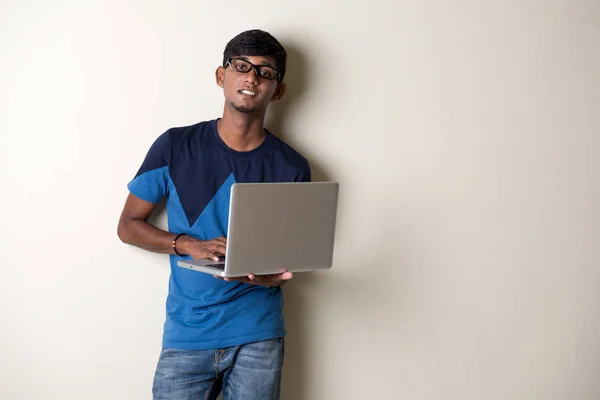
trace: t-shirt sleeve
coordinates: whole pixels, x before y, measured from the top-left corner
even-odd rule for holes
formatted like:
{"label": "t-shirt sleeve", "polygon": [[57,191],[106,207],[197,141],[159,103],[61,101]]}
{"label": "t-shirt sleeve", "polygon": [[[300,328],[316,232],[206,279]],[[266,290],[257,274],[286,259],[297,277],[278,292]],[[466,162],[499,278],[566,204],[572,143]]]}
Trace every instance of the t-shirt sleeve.
{"label": "t-shirt sleeve", "polygon": [[306,163],[306,165],[301,169],[299,173],[296,177],[296,182],[311,182],[312,177],[311,176],[311,169],[308,163]]}
{"label": "t-shirt sleeve", "polygon": [[143,200],[153,203],[157,203],[167,194],[168,188],[168,172],[170,148],[169,133],[168,131],[157,138],[148,151],[144,160],[136,175],[127,185],[129,191],[137,197]]}

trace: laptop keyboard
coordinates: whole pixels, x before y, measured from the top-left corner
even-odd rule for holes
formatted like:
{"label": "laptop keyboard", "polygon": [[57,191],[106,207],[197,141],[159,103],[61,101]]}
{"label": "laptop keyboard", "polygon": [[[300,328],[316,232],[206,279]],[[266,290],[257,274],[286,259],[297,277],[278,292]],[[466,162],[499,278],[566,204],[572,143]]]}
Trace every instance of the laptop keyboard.
{"label": "laptop keyboard", "polygon": [[209,264],[208,266],[212,268],[223,270],[224,270],[225,266],[225,263],[219,263],[215,264]]}

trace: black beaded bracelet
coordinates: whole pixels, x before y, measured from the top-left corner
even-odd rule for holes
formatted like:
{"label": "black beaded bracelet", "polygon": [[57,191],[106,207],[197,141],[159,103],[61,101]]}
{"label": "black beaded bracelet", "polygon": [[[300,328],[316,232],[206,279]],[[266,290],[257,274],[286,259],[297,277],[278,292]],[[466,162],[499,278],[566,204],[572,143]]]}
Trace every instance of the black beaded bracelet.
{"label": "black beaded bracelet", "polygon": [[188,235],[184,233],[180,233],[174,238],[172,243],[172,247],[175,253],[179,256],[184,256],[184,254],[179,253],[176,247],[176,241],[182,236],[186,236]]}

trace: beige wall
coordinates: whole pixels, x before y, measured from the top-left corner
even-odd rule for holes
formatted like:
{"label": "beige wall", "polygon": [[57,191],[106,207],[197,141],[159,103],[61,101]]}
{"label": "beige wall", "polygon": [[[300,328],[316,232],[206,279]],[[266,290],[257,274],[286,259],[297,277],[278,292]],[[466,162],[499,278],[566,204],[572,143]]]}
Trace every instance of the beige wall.
{"label": "beige wall", "polygon": [[301,275],[285,289],[288,330],[284,399],[303,400],[400,399],[421,400],[591,400],[600,398],[600,177],[600,3],[596,1],[361,1],[359,5],[329,1],[183,1],[146,1],[140,2],[93,1],[2,1],[0,16],[0,152],[1,158],[0,399],[148,399],[160,343],[168,270],[166,257],[128,247],[117,241],[116,223],[131,179],[151,142],[167,128],[221,116],[222,94],[213,79],[226,41],[244,29],[260,27],[279,37],[290,50],[289,97],[272,109],[269,126],[310,158],[317,177],[342,183],[334,270],[326,273]]}

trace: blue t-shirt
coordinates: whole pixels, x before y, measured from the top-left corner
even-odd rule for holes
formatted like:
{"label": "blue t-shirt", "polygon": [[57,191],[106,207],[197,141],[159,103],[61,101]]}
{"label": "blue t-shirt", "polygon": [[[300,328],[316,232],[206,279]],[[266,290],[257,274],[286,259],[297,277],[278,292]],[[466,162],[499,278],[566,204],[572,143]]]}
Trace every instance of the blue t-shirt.
{"label": "blue t-shirt", "polygon": [[[202,241],[227,235],[230,188],[236,182],[274,182],[311,181],[311,172],[307,160],[291,147],[268,131],[262,144],[252,151],[238,152],[227,146],[217,134],[216,119],[190,126],[169,129],[154,142],[135,177],[128,185],[129,192],[148,202],[157,203],[166,195],[169,232],[185,233]],[[227,347],[286,335],[282,308],[283,302],[281,288],[267,288],[235,282],[225,282],[210,275],[178,267],[177,263],[182,257],[170,255],[171,270],[163,338],[163,348],[194,349],[207,349]]]}

